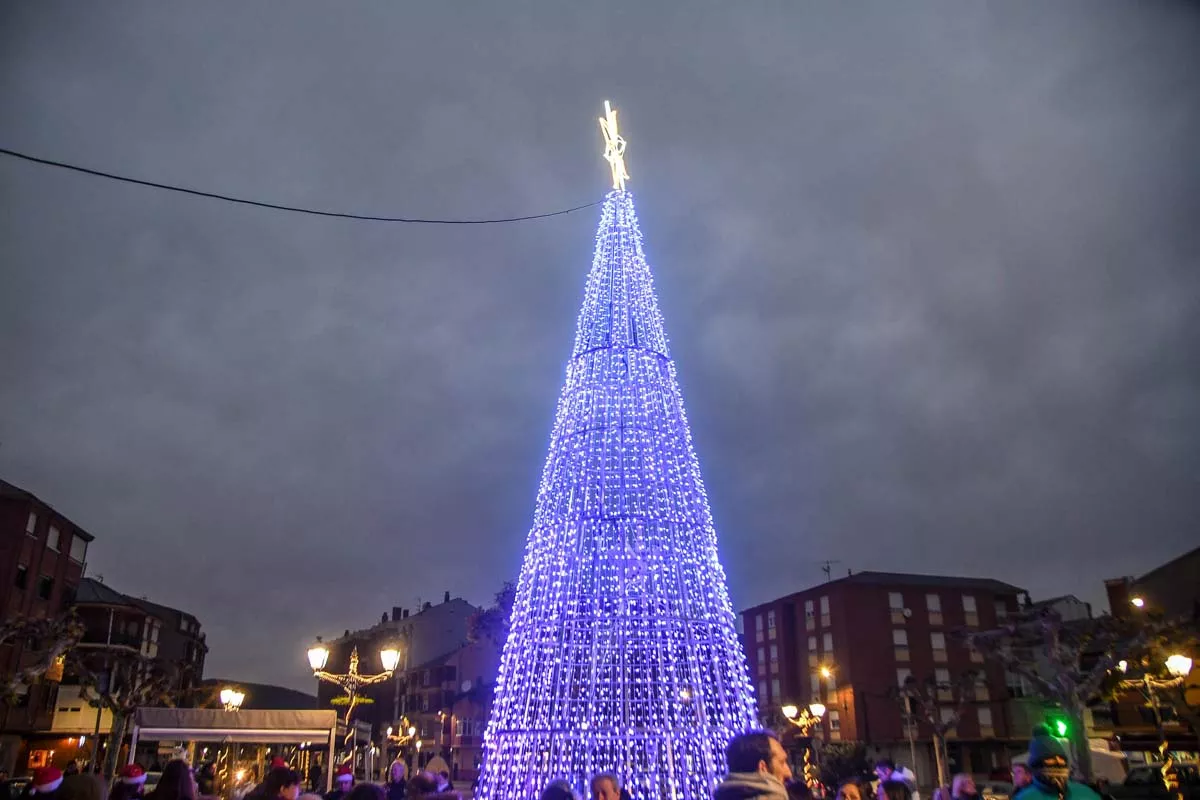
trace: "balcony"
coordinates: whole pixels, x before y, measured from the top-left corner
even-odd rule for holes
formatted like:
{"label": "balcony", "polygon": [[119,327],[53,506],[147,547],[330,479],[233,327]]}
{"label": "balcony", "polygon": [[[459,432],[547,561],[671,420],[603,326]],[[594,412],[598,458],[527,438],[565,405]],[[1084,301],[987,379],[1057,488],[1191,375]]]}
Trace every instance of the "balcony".
{"label": "balcony", "polygon": [[105,633],[91,631],[87,631],[80,640],[79,647],[102,648],[108,647],[119,648],[128,648],[140,651],[143,644],[141,635],[118,634],[114,633],[110,636]]}

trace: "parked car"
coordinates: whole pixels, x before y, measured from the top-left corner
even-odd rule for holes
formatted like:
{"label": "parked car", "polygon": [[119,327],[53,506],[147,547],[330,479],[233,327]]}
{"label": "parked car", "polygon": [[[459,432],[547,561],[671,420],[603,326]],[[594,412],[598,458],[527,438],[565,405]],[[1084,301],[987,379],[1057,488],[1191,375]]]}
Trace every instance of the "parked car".
{"label": "parked car", "polygon": [[[1123,783],[1110,785],[1108,792],[1115,800],[1165,800],[1169,795],[1162,778],[1162,763],[1132,765]],[[1200,798],[1200,772],[1196,763],[1184,762],[1173,765],[1178,773],[1181,791],[1186,798]]]}

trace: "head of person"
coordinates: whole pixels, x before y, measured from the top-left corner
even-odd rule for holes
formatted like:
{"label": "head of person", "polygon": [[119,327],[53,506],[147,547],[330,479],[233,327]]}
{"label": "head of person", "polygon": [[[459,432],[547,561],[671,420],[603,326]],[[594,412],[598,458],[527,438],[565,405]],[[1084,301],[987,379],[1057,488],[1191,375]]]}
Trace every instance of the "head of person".
{"label": "head of person", "polygon": [[964,773],[958,773],[953,777],[951,785],[951,797],[956,798],[960,798],[969,797],[977,794],[975,782],[971,775]]}
{"label": "head of person", "polygon": [[862,795],[861,788],[857,780],[851,779],[839,784],[837,795],[837,800],[863,800]]}
{"label": "head of person", "polygon": [[167,763],[163,769],[158,783],[151,794],[157,800],[196,800],[196,787],[191,766],[187,761],[180,759],[173,759]]}
{"label": "head of person", "polygon": [[1060,793],[1064,791],[1069,780],[1070,766],[1066,750],[1063,743],[1042,726],[1038,726],[1034,730],[1030,743],[1028,764],[1033,782],[1050,791]]}
{"label": "head of person", "polygon": [[352,768],[348,765],[342,765],[337,768],[334,777],[334,788],[344,791],[348,791],[353,783],[354,777]]}
{"label": "head of person", "polygon": [[200,795],[215,795],[217,787],[217,778],[215,765],[211,763],[207,763],[201,767],[196,776],[198,791]]}
{"label": "head of person", "polygon": [[32,776],[30,786],[35,794],[49,794],[58,790],[62,785],[64,778],[62,771],[54,766],[48,766],[35,769]]}
{"label": "head of person", "polygon": [[575,794],[574,790],[568,782],[560,779],[550,782],[542,792],[540,796],[540,800],[576,800]]}
{"label": "head of person", "polygon": [[590,789],[593,800],[620,800],[621,794],[621,781],[614,773],[604,772],[593,777],[590,782]]}
{"label": "head of person", "polygon": [[881,783],[880,790],[881,800],[911,800],[912,796],[912,791],[906,782],[899,780],[886,780]]}
{"label": "head of person", "polygon": [[1022,788],[1028,785],[1032,782],[1032,777],[1029,769],[1026,764],[1019,762],[1015,762],[1011,763],[1012,782],[1015,788]]}
{"label": "head of person", "polygon": [[726,749],[727,768],[730,773],[759,773],[768,774],[784,783],[791,779],[792,775],[787,756],[776,735],[768,731],[754,731],[735,736],[729,743]]}
{"label": "head of person", "polygon": [[405,761],[398,759],[390,764],[389,773],[389,780],[393,783],[398,783],[405,780],[407,770],[407,766]]}
{"label": "head of person", "polygon": [[373,783],[367,782],[363,782],[354,787],[347,796],[347,800],[386,800],[387,795],[383,788]]}
{"label": "head of person", "polygon": [[874,767],[874,771],[878,779],[882,782],[890,780],[892,774],[895,770],[896,766],[893,760],[889,758],[884,758],[876,761]]}
{"label": "head of person", "polygon": [[420,798],[427,794],[435,793],[437,789],[437,785],[428,773],[421,771],[417,771],[407,783],[405,794],[406,798]]}
{"label": "head of person", "polygon": [[0,767],[0,782],[9,781],[10,777],[9,771]]}
{"label": "head of person", "polygon": [[269,771],[264,782],[264,796],[270,800],[277,798],[282,798],[282,800],[297,800],[301,792],[301,778],[298,772],[285,766],[276,766]]}
{"label": "head of person", "polygon": [[108,795],[107,784],[96,775],[76,773],[65,777],[58,793],[59,800],[106,800]]}
{"label": "head of person", "polygon": [[140,764],[133,763],[123,766],[118,774],[118,782],[123,789],[123,795],[128,796],[137,795],[142,793],[146,779],[146,772]]}

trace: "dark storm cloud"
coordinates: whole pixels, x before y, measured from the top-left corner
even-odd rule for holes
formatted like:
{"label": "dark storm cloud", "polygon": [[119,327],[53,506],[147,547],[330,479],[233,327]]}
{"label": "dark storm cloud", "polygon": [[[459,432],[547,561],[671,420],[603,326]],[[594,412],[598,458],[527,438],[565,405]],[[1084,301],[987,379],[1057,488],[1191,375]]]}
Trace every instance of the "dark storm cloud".
{"label": "dark storm cloud", "polygon": [[[1071,591],[1096,601],[1102,578],[1145,570],[1194,543],[1200,462],[1200,261],[1196,7],[1183,3],[799,5],[784,13],[753,5],[476,4],[204,5],[9,3],[0,22],[0,102],[3,145],[124,173],[286,203],[407,215],[488,216],[535,213],[600,198],[606,179],[594,120],[607,96],[623,111],[634,188],[737,604],[741,607],[813,582],[824,558],[847,567],[993,575],[1045,594]],[[89,567],[117,588],[195,611],[211,636],[210,674],[304,683],[301,649],[310,636],[369,623],[383,610],[452,592],[480,602],[517,569],[592,245],[595,211],[507,227],[390,227],[289,216],[125,187],[0,159],[0,474],[44,496],[97,534]]]}

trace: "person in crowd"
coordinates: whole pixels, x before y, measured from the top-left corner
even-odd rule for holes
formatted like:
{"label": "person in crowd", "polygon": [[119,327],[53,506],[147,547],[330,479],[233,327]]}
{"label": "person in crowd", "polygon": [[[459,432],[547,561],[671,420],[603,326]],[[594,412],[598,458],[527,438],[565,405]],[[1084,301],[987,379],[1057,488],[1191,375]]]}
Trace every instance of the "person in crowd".
{"label": "person in crowd", "polygon": [[623,786],[618,776],[611,772],[604,772],[596,775],[590,780],[590,789],[593,800],[621,800]]}
{"label": "person in crowd", "polygon": [[77,761],[72,760],[67,763],[63,771],[64,778],[79,774],[79,766]]}
{"label": "person in crowd", "polygon": [[407,765],[403,759],[397,758],[390,766],[388,772],[388,779],[385,789],[388,800],[404,800],[407,787]]}
{"label": "person in crowd", "polygon": [[277,766],[271,769],[263,783],[263,794],[264,800],[298,800],[302,790],[300,773],[285,766]]}
{"label": "person in crowd", "polygon": [[786,784],[792,777],[787,755],[775,734],[769,731],[753,731],[735,736],[726,747],[726,758],[728,774],[713,794],[713,800],[750,800],[754,798],[765,798],[769,800],[785,800],[788,796]]}
{"label": "person in crowd", "polygon": [[217,774],[215,764],[211,763],[205,763],[200,769],[196,776],[197,788],[197,800],[218,800],[218,787]]}
{"label": "person in crowd", "polygon": [[890,779],[885,781],[881,781],[878,792],[880,800],[913,800],[914,793],[907,781],[899,779]]}
{"label": "person in crowd", "polygon": [[150,793],[146,794],[147,800],[196,800],[197,789],[190,764],[182,759],[173,759],[167,763],[163,770],[158,783]]}
{"label": "person in crowd", "polygon": [[0,768],[0,800],[14,800],[12,792],[12,785],[10,781],[10,775],[7,769]]}
{"label": "person in crowd", "polygon": [[108,790],[104,781],[97,774],[77,773],[70,776],[65,776],[58,794],[59,800],[106,800],[108,796]]}
{"label": "person in crowd", "polygon": [[38,799],[56,797],[64,778],[62,771],[54,766],[40,767],[34,770],[30,786],[30,792],[40,798]]}
{"label": "person in crowd", "polygon": [[382,787],[370,782],[364,782],[356,785],[352,791],[347,796],[347,800],[386,800],[386,794]]}
{"label": "person in crowd", "polygon": [[428,773],[423,771],[417,771],[407,780],[406,791],[406,798],[412,798],[415,800],[436,793],[436,784]]}
{"label": "person in crowd", "polygon": [[142,796],[146,779],[146,771],[138,763],[124,765],[118,773],[118,778],[110,794],[109,800],[133,800]]}
{"label": "person in crowd", "polygon": [[804,780],[800,778],[794,778],[786,782],[786,789],[789,800],[813,800],[814,796],[812,790]]}
{"label": "person in crowd", "polygon": [[912,800],[920,800],[920,795],[916,788],[916,778],[914,772],[901,765],[897,765],[891,758],[882,758],[875,763],[875,772],[878,779],[877,796],[878,800],[885,800],[883,796],[883,787],[884,783],[891,780],[901,781],[908,785]]}
{"label": "person in crowd", "polygon": [[1044,726],[1036,726],[1030,743],[1028,764],[1032,782],[1018,793],[1020,800],[1100,800],[1100,795],[1087,785],[1070,780],[1070,762],[1063,742],[1051,735]]}
{"label": "person in crowd", "polygon": [[452,790],[449,770],[440,770],[435,776],[435,780],[438,785],[438,793],[445,792]]}
{"label": "person in crowd", "polygon": [[978,800],[979,796],[973,776],[966,773],[958,773],[952,779],[950,795],[953,800]]}
{"label": "person in crowd", "polygon": [[565,780],[560,779],[550,782],[542,792],[540,796],[540,800],[580,800],[571,785]]}
{"label": "person in crowd", "polygon": [[323,773],[321,766],[314,761],[310,766],[307,773],[308,787],[310,792],[319,793],[321,784],[321,780]]}
{"label": "person in crowd", "polygon": [[334,787],[330,792],[325,795],[325,800],[341,800],[350,793],[354,780],[353,770],[349,764],[343,764],[337,768],[334,777]]}
{"label": "person in crowd", "polygon": [[1012,783],[1014,788],[1014,794],[1032,783],[1032,777],[1028,765],[1022,762],[1013,761],[1010,766]]}
{"label": "person in crowd", "polygon": [[852,778],[841,783],[838,788],[837,793],[837,800],[863,800],[861,785],[858,779]]}

